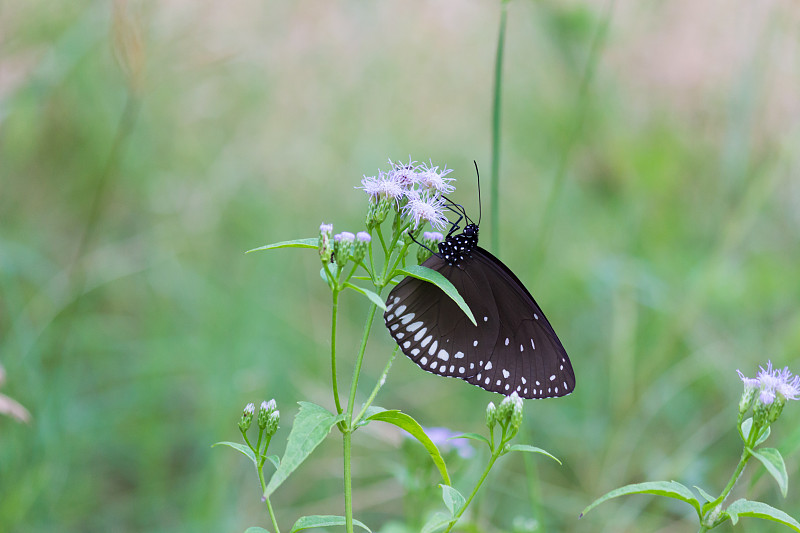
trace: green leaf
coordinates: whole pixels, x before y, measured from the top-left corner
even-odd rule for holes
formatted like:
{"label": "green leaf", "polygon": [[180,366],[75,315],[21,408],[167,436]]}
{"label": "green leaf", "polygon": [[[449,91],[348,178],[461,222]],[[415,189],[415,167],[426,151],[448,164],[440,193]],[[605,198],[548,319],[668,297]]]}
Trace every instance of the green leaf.
{"label": "green leaf", "polygon": [[280,458],[276,455],[270,455],[265,458],[277,469],[280,467]]}
{"label": "green leaf", "polygon": [[[297,520],[290,531],[290,533],[312,528],[317,528],[331,526],[342,526],[346,525],[346,520],[344,516],[328,515],[311,515],[309,516],[303,516]],[[360,521],[354,519],[353,523],[359,527],[371,533],[372,533],[370,529]]]}
{"label": "green leaf", "polygon": [[380,308],[385,311],[386,307],[385,303],[378,294],[368,289],[360,287],[349,282],[345,282],[345,287],[352,289],[364,295],[371,301]]}
{"label": "green leaf", "polygon": [[425,447],[441,474],[445,485],[451,485],[451,483],[444,460],[436,446],[426,434],[420,424],[410,416],[397,410],[387,410],[372,415],[367,418],[370,420],[377,420],[393,424],[407,432],[421,443]]}
{"label": "green leaf", "polygon": [[695,485],[694,487],[703,498],[704,499],[708,502],[712,502],[717,498],[715,498],[705,491],[700,487]]}
{"label": "green leaf", "polygon": [[370,405],[366,410],[363,417],[356,423],[356,427],[361,427],[367,425],[370,421],[370,417],[375,414],[386,411],[386,409],[378,406]]}
{"label": "green leaf", "polygon": [[448,525],[454,519],[442,513],[435,513],[422,528],[421,533],[432,533],[441,529]]}
{"label": "green leaf", "polygon": [[800,523],[792,517],[784,512],[769,505],[761,502],[751,501],[744,499],[739,499],[732,503],[726,510],[730,517],[733,524],[737,524],[739,516],[744,516],[760,518],[780,523],[788,526],[798,532],[800,532]]}
{"label": "green leaf", "polygon": [[291,247],[300,248],[318,248],[319,244],[318,245],[319,240],[316,236],[315,238],[300,239],[288,241],[284,241],[270,244],[249,250],[245,253],[249,253],[257,251],[281,248],[287,248]]}
{"label": "green leaf", "polygon": [[239,451],[246,456],[256,465],[257,465],[256,457],[254,452],[247,446],[242,444],[232,442],[224,441],[222,442],[218,442],[212,445],[212,448],[221,445],[227,446]]}
{"label": "green leaf", "polygon": [[478,441],[484,443],[491,448],[491,444],[488,438],[482,435],[475,433],[465,433],[450,438],[453,439],[466,439]]}
{"label": "green leaf", "polygon": [[[764,442],[770,436],[771,430],[770,426],[765,426],[767,427],[761,429],[761,433],[756,441],[754,446],[757,446]],[[751,417],[743,421],[741,428],[743,434],[747,439],[750,433],[753,421],[752,417]]]}
{"label": "green leaf", "polygon": [[244,533],[270,533],[269,531],[263,528],[259,527],[248,527],[250,528],[246,529]]}
{"label": "green leaf", "polygon": [[562,462],[557,458],[548,452],[540,448],[535,447],[528,445],[521,444],[518,444],[510,446],[509,451],[517,451],[522,452],[537,453],[545,455],[551,458],[557,462],[562,466]]}
{"label": "green leaf", "polygon": [[443,500],[446,506],[451,513],[451,517],[455,518],[455,516],[462,508],[465,505],[466,501],[465,497],[457,490],[451,486],[442,484],[441,485],[443,492]]}
{"label": "green leaf", "polygon": [[325,438],[336,423],[343,419],[343,415],[334,415],[322,407],[309,402],[299,402],[300,410],[295,419],[287,443],[286,450],[278,468],[271,478],[264,493],[264,497],[269,497],[287,478],[314,450]]}
{"label": "green leaf", "polygon": [[786,497],[788,488],[788,476],[783,458],[779,451],[773,448],[762,448],[752,452],[754,457],[760,461],[777,482],[783,496]]}
{"label": "green leaf", "polygon": [[692,505],[696,510],[700,517],[700,505],[690,490],[682,484],[672,481],[658,481],[656,482],[647,482],[635,484],[631,484],[611,491],[593,502],[583,510],[579,517],[582,517],[592,509],[607,500],[621,496],[633,494],[651,494],[669,497],[683,501]]}
{"label": "green leaf", "polygon": [[399,273],[432,283],[438,287],[457,304],[470,320],[473,325],[477,326],[476,321],[469,307],[455,288],[450,281],[438,272],[420,265],[407,266],[405,269],[397,269],[394,273]]}

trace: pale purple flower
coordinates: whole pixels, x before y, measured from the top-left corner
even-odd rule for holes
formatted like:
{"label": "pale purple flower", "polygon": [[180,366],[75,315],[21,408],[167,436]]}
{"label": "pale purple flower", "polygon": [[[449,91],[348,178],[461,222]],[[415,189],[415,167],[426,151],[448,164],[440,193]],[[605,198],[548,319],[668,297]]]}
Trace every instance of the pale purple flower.
{"label": "pale purple flower", "polygon": [[433,166],[431,161],[431,166],[427,166],[424,162],[420,165],[417,175],[417,180],[420,185],[441,194],[448,194],[454,191],[455,187],[449,183],[455,179],[444,177],[453,171],[444,167],[440,172],[438,166]]}
{"label": "pale purple flower", "polygon": [[396,201],[403,197],[406,191],[405,187],[400,179],[396,179],[390,172],[389,174],[379,171],[378,176],[365,177],[361,180],[362,186],[357,188],[363,189],[368,195],[372,199],[376,201],[382,197],[386,197]]}
{"label": "pale purple flower", "polygon": [[444,229],[449,220],[444,216],[445,202],[440,196],[431,194],[427,191],[421,193],[415,190],[411,190],[408,194],[408,202],[403,208],[404,214],[410,217],[414,222],[414,228],[418,228],[421,223],[428,222],[433,228],[441,230]]}
{"label": "pale purple flower", "polygon": [[800,376],[793,375],[786,366],[782,370],[773,369],[771,361],[768,361],[767,368],[761,366],[756,378],[748,378],[738,371],[740,377],[744,383],[746,388],[751,387],[759,389],[759,401],[765,405],[769,405],[773,403],[778,395],[787,400],[796,400],[800,399]]}
{"label": "pale purple flower", "polygon": [[432,427],[423,429],[434,444],[445,452],[449,448],[455,449],[459,456],[463,458],[469,458],[474,454],[474,450],[465,439],[456,439],[460,434],[456,433],[445,427]]}
{"label": "pale purple flower", "polygon": [[371,240],[371,236],[368,232],[361,231],[356,234],[356,239],[360,242],[369,243]]}
{"label": "pale purple flower", "polygon": [[392,169],[389,173],[392,179],[398,183],[404,188],[408,190],[416,184],[418,183],[417,162],[410,159],[408,163],[394,162],[389,158],[389,163]]}
{"label": "pale purple flower", "polygon": [[333,225],[331,224],[326,224],[324,223],[320,225],[320,233],[325,233],[329,234],[331,233],[333,229]]}
{"label": "pale purple flower", "polygon": [[350,232],[344,231],[334,236],[334,241],[336,242],[353,243],[355,239],[355,235]]}

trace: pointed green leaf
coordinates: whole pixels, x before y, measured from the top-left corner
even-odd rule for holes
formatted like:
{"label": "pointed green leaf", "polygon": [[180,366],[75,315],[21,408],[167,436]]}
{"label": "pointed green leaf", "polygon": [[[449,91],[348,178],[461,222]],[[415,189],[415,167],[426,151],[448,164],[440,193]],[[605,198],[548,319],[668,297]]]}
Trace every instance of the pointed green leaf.
{"label": "pointed green leaf", "polygon": [[466,439],[478,441],[484,443],[491,448],[491,444],[488,438],[482,435],[475,433],[465,433],[450,438],[453,439]]}
{"label": "pointed green leaf", "polygon": [[519,444],[510,446],[509,451],[516,451],[533,453],[537,453],[545,455],[551,458],[557,462],[562,466],[562,462],[557,458],[543,449],[535,447],[528,445]]}
{"label": "pointed green leaf", "polygon": [[412,265],[402,269],[397,269],[394,273],[399,273],[432,283],[438,287],[457,304],[470,320],[473,325],[477,326],[476,321],[469,307],[455,288],[450,281],[445,278],[442,274],[429,268],[419,265]]}
{"label": "pointed green leaf", "polygon": [[276,455],[270,455],[265,458],[277,469],[280,467],[280,458]]}
{"label": "pointed green leaf", "polygon": [[[309,516],[304,516],[297,520],[290,531],[290,533],[312,528],[318,528],[330,526],[342,526],[346,525],[346,520],[344,516],[328,515],[311,515]],[[357,526],[371,533],[372,533],[370,529],[360,521],[354,519],[353,523]]]}
{"label": "pointed green leaf", "polygon": [[[761,429],[761,433],[755,443],[755,446],[757,446],[764,442],[770,436],[771,430],[770,426],[765,426],[767,427]],[[746,439],[749,435],[752,427],[753,420],[752,417],[751,417],[743,421],[741,428],[743,434]]]}
{"label": "pointed green leaf", "polygon": [[356,427],[361,427],[367,425],[370,421],[370,417],[375,414],[386,411],[386,409],[378,406],[370,405],[366,410],[363,417],[356,423]]}
{"label": "pointed green leaf", "polygon": [[800,523],[792,517],[784,512],[769,505],[761,502],[751,501],[744,499],[739,499],[732,503],[726,510],[730,517],[733,524],[737,523],[740,516],[754,517],[769,520],[783,524],[800,533]]}
{"label": "pointed green leaf", "polygon": [[443,500],[451,515],[452,518],[459,512],[466,503],[466,498],[457,490],[449,485],[439,484],[443,492]]}
{"label": "pointed green leaf", "polygon": [[777,482],[783,496],[786,497],[788,488],[788,476],[783,458],[779,451],[773,448],[762,448],[753,452],[753,456],[761,462]]}
{"label": "pointed green leaf", "polygon": [[313,238],[301,239],[288,241],[284,241],[270,244],[249,250],[244,253],[249,253],[257,251],[281,248],[295,247],[298,248],[318,248],[319,244],[318,245],[319,240],[317,236]]}
{"label": "pointed green leaf", "polygon": [[703,498],[704,499],[708,502],[712,502],[716,499],[700,487],[695,485],[694,487]]}
{"label": "pointed green leaf", "polygon": [[221,445],[227,446],[239,451],[246,456],[257,466],[256,458],[254,452],[247,446],[242,444],[225,441],[222,442],[218,442],[212,445],[212,448]]}
{"label": "pointed green leaf", "polygon": [[387,410],[369,416],[367,420],[378,420],[392,424],[404,430],[419,441],[426,449],[439,470],[446,485],[451,485],[444,459],[436,446],[426,434],[420,424],[410,416],[397,410]]}
{"label": "pointed green leaf", "polygon": [[690,490],[680,483],[673,481],[659,481],[655,482],[647,482],[635,484],[631,484],[611,491],[596,500],[584,509],[579,518],[583,516],[592,509],[607,500],[621,496],[633,494],[651,494],[669,497],[683,501],[692,505],[700,516],[700,505]]}
{"label": "pointed green leaf", "polygon": [[264,493],[264,497],[269,497],[286,479],[313,451],[325,438],[336,423],[343,419],[343,415],[334,415],[322,407],[309,402],[299,402],[300,410],[295,419],[287,443],[286,450],[278,468],[271,478]]}
{"label": "pointed green leaf", "polygon": [[442,529],[446,526],[451,522],[452,522],[453,518],[448,516],[443,513],[435,513],[422,528],[421,533],[432,533]]}
{"label": "pointed green leaf", "polygon": [[349,282],[345,282],[345,287],[352,289],[366,296],[369,300],[375,304],[380,308],[385,311],[386,307],[385,303],[378,294],[368,289],[357,286]]}

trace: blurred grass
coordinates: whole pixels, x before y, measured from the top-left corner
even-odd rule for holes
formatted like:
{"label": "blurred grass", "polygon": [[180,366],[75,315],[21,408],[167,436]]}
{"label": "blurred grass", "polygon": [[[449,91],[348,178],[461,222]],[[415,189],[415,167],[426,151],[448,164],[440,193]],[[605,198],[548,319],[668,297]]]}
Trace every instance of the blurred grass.
{"label": "blurred grass", "polygon": [[[33,412],[29,427],[0,418],[0,531],[237,531],[265,522],[254,477],[240,458],[208,446],[215,441],[237,439],[236,420],[243,404],[275,396],[285,419],[275,442],[278,450],[301,398],[329,405],[327,365],[328,300],[314,254],[291,250],[244,256],[243,251],[268,242],[314,235],[322,220],[353,231],[361,227],[365,203],[355,187],[361,175],[407,155],[455,168],[461,184],[456,197],[473,212],[477,203],[471,160],[488,169],[492,63],[499,10],[494,3],[355,2],[127,3],[125,27],[114,26],[108,3],[85,0],[55,4],[38,0],[2,4],[0,36],[0,358],[9,379],[3,391]],[[686,531],[685,510],[641,497],[610,503],[577,522],[584,505],[614,486],[647,479],[675,479],[713,491],[721,488],[738,456],[733,410],[741,389],[734,369],[750,373],[767,359],[800,370],[798,134],[798,12],[788,0],[748,4],[651,4],[511,2],[505,62],[500,230],[502,256],[542,303],[571,354],[579,382],[576,392],[563,400],[526,403],[530,441],[557,454],[566,466],[510,459],[491,478],[475,515],[486,532],[508,530],[514,516],[530,517],[538,504],[546,531]],[[480,432],[487,393],[454,380],[437,379],[398,359],[377,403],[412,413],[422,423]],[[404,460],[394,433],[371,427],[355,438],[357,516],[371,525],[402,519],[405,485],[392,477]],[[301,513],[341,513],[339,445],[335,434],[275,497],[279,516],[287,527]],[[749,470],[737,491],[800,516],[797,487],[800,414],[790,405],[773,433],[772,445],[783,450],[792,481],[785,501],[769,478]],[[341,317],[343,348],[356,341],[367,304],[348,294]],[[364,364],[367,379],[379,374],[391,343],[378,328]],[[109,162],[127,100],[133,97],[139,105],[117,162]],[[126,28],[140,33],[138,60],[113,51]],[[587,67],[596,33],[608,23],[602,47]],[[92,225],[93,203],[106,168],[111,169]],[[464,487],[472,470],[454,465]]]}

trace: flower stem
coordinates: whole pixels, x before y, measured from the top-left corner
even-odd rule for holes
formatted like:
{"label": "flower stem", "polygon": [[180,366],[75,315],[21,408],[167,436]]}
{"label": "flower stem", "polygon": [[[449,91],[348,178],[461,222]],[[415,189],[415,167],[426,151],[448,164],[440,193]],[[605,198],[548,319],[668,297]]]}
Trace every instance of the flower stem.
{"label": "flower stem", "polygon": [[394,347],[394,349],[385,367],[372,392],[360,411],[353,420],[353,424],[357,424],[365,414],[370,405],[371,405],[380,389],[383,385],[393,362],[399,350],[399,345]]}
{"label": "flower stem", "polygon": [[[264,477],[263,468],[265,457],[261,456],[257,450],[257,470],[260,483],[261,484],[262,494],[266,493],[266,482]],[[275,533],[280,533],[280,531],[269,497],[264,497],[267,508]]]}
{"label": "flower stem", "polygon": [[351,444],[352,432],[349,425],[343,435],[344,476],[345,519],[346,521],[346,529],[347,533],[353,533],[352,491],[351,456]]}
{"label": "flower stem", "polygon": [[332,387],[335,405],[337,410],[337,414],[341,414],[343,412],[340,401],[338,389],[338,382],[336,364],[336,335],[338,312],[338,303],[339,291],[337,287],[332,292],[332,308],[331,331],[331,365]]}
{"label": "flower stem", "polygon": [[455,515],[453,519],[448,526],[444,533],[449,533],[458,521],[476,495],[489,473],[494,464],[500,455],[501,454],[502,446],[495,450],[493,450],[491,457],[484,471],[473,490],[461,508]]}

